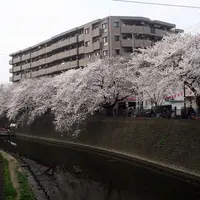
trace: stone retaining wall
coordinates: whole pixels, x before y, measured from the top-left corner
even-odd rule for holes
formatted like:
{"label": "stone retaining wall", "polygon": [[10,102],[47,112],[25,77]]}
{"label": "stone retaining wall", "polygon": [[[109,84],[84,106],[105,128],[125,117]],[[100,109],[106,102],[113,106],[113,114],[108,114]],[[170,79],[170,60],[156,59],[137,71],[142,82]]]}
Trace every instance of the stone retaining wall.
{"label": "stone retaining wall", "polygon": [[73,138],[66,133],[61,134],[54,131],[53,126],[49,119],[39,119],[29,127],[25,127],[17,129],[17,133],[25,134],[34,136],[54,139],[64,141],[81,143],[82,144],[118,152],[159,164],[173,168],[200,176],[200,121],[193,120],[173,119],[155,119],[151,118],[147,119],[119,118],[105,118],[93,117],[92,120],[88,121],[84,129],[78,138]]}

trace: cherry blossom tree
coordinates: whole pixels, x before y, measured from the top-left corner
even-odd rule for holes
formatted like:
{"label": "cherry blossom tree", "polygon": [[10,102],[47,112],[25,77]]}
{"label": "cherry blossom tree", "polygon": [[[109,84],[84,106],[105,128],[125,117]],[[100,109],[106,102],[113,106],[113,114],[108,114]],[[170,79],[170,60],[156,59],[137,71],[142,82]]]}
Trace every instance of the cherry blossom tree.
{"label": "cherry blossom tree", "polygon": [[9,100],[11,97],[11,92],[13,89],[13,85],[11,84],[1,84],[0,87],[0,117],[4,117],[8,111],[9,101]]}
{"label": "cherry blossom tree", "polygon": [[199,94],[198,88],[200,88],[199,77],[200,79],[200,71],[199,67],[200,61],[199,53],[200,37],[199,35],[176,35],[172,35],[165,37],[162,41],[158,42],[151,48],[145,49],[141,49],[141,54],[135,55],[132,58],[132,62],[135,67],[138,68],[138,84],[142,92],[143,92],[147,95],[143,95],[155,104],[155,105],[162,104],[163,100],[166,95],[172,94],[176,91],[182,89],[185,83],[195,94],[198,100]]}
{"label": "cherry blossom tree", "polygon": [[81,69],[73,69],[56,76],[24,80],[19,83],[0,86],[0,115],[6,115],[11,120],[17,120],[18,123],[25,123],[30,124],[38,117],[42,116],[48,113],[53,117],[56,130],[61,132],[71,130],[73,126],[77,126],[86,120],[89,116],[94,114],[104,108],[111,113],[115,105],[120,101],[125,99],[130,96],[139,97],[140,101],[150,101],[154,106],[163,104],[165,96],[173,93],[183,88],[184,84],[188,86],[193,92],[198,102],[200,97],[200,35],[171,35],[166,37],[161,41],[156,43],[153,47],[145,49],[141,49],[139,54],[134,54],[129,58],[115,58],[98,60],[90,64],[85,68]]}
{"label": "cherry blossom tree", "polygon": [[128,97],[128,96],[137,94],[137,87],[133,76],[130,72],[131,68],[131,64],[122,58],[118,60],[99,60],[95,62],[90,64],[87,68],[77,70],[73,70],[57,77],[55,77],[61,81],[57,89],[57,93],[55,97],[52,109],[54,113],[56,126],[59,131],[64,130],[76,123],[84,121],[88,116],[106,106],[113,108],[117,102]]}

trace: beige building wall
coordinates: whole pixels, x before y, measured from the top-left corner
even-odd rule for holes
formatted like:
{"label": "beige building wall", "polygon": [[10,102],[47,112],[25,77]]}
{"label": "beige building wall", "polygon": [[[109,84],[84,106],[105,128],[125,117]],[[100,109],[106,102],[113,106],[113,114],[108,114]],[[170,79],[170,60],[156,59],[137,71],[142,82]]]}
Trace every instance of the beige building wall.
{"label": "beige building wall", "polygon": [[9,70],[12,75],[10,81],[16,82],[26,78],[33,78],[48,75],[58,74],[73,68],[85,67],[90,62],[100,58],[116,56],[128,56],[136,49],[150,46],[156,41],[161,39],[166,33],[173,30],[175,32],[175,26],[176,25],[158,21],[153,21],[147,18],[139,17],[110,16],[105,18],[96,20],[70,30],[52,37],[49,39],[40,43],[9,55],[13,58],[8,62],[13,67]]}

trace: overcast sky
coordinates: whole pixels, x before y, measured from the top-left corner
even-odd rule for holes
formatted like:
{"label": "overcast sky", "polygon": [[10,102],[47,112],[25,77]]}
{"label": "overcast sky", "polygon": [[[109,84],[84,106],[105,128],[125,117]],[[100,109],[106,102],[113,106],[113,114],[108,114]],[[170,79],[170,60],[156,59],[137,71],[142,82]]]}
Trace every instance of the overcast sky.
{"label": "overcast sky", "polygon": [[[1,0],[0,13],[0,82],[8,82],[10,74],[8,73],[10,67],[8,63],[10,59],[8,55],[11,53],[42,41],[49,38],[54,35],[88,22],[95,19],[105,17],[111,15],[142,16],[157,20],[162,20],[168,22],[175,23],[178,28],[184,29],[195,24],[200,23],[200,9],[191,9],[179,8],[165,7],[146,5],[126,3],[114,2],[111,0]],[[200,0],[142,0],[144,1],[174,4],[182,4],[200,6]],[[198,29],[197,33],[200,29],[200,24]]]}

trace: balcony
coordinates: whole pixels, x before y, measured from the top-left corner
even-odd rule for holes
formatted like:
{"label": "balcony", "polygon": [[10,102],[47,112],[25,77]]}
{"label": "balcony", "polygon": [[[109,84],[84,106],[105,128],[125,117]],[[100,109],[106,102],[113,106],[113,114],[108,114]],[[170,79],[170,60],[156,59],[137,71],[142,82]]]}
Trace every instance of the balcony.
{"label": "balcony", "polygon": [[124,33],[129,33],[133,31],[134,33],[138,33],[151,34],[151,32],[150,27],[141,26],[137,26],[133,25],[132,26],[128,25],[126,26],[121,26],[121,32]]}
{"label": "balcony", "polygon": [[78,65],[77,60],[73,60],[75,61],[71,61],[70,64],[69,68],[73,68],[78,67]]}
{"label": "balcony", "polygon": [[97,28],[92,31],[92,36],[95,37],[96,37],[100,35],[100,28]]}
{"label": "balcony", "polygon": [[21,61],[21,57],[16,57],[18,58],[13,58],[13,64],[17,63]]}
{"label": "balcony", "polygon": [[57,54],[57,59],[61,59],[69,57],[69,51],[64,51],[64,52]]}
{"label": "balcony", "polygon": [[64,39],[66,40],[59,41],[57,44],[57,48],[61,48],[66,46],[70,44],[70,40],[68,39]]}
{"label": "balcony", "polygon": [[75,37],[71,37],[70,40],[70,44],[77,43],[78,41],[77,40],[77,36],[73,36]]}
{"label": "balcony", "polygon": [[13,63],[12,59],[10,60],[9,61],[9,65],[12,65]]}
{"label": "balcony", "polygon": [[22,74],[22,78],[25,79],[32,77],[31,76],[31,72],[27,72],[29,73]]}
{"label": "balcony", "polygon": [[13,81],[19,81],[21,78],[22,77],[20,73],[19,75],[13,75]]}
{"label": "balcony", "polygon": [[13,77],[9,77],[9,81],[12,82],[13,82]]}
{"label": "balcony", "polygon": [[135,39],[134,42],[134,47],[144,47],[145,45],[145,41],[146,41],[148,40]]}
{"label": "balcony", "polygon": [[96,42],[94,43],[93,44],[93,50],[97,50],[101,48],[100,43],[101,42]]}
{"label": "balcony", "polygon": [[46,69],[39,69],[38,74],[38,76],[41,76],[46,74]]}
{"label": "balcony", "polygon": [[31,58],[32,58],[42,55],[46,53],[46,48],[41,48],[43,49],[39,49],[32,53],[31,54]]}
{"label": "balcony", "polygon": [[146,47],[150,47],[151,45],[151,41],[147,40],[144,40],[144,46]]}
{"label": "balcony", "polygon": [[55,66],[51,66],[53,67],[46,68],[46,74],[50,74],[55,72],[58,71],[58,66],[57,65]]}
{"label": "balcony", "polygon": [[84,41],[84,35],[82,34],[81,33],[78,37],[78,41]]}
{"label": "balcony", "polygon": [[164,37],[165,36],[167,32],[163,30],[157,29],[155,29],[155,35],[159,37]]}
{"label": "balcony", "polygon": [[48,53],[52,51],[52,46],[50,45],[51,46],[47,46],[46,49],[46,53]]}
{"label": "balcony", "polygon": [[50,57],[51,61],[52,62],[58,59],[58,54],[54,54],[56,55],[53,55]]}
{"label": "balcony", "polygon": [[13,68],[10,68],[9,71],[9,73],[13,73]]}
{"label": "balcony", "polygon": [[31,68],[38,66],[39,66],[39,60],[37,61],[35,61],[31,63]]}
{"label": "balcony", "polygon": [[22,70],[30,69],[30,63],[28,63],[23,65],[22,66]]}
{"label": "balcony", "polygon": [[84,52],[84,46],[80,47],[79,48],[79,54],[83,54]]}
{"label": "balcony", "polygon": [[33,78],[38,76],[38,71],[35,71],[31,72],[31,77]]}
{"label": "balcony", "polygon": [[44,58],[45,59],[41,59],[37,61],[31,63],[31,68],[42,65],[46,64],[46,59]]}
{"label": "balcony", "polygon": [[92,45],[91,45],[87,47],[85,47],[85,53],[89,53],[93,51]]}
{"label": "balcony", "polygon": [[75,49],[71,49],[69,54],[71,55],[69,56],[77,55],[77,48],[73,48]]}
{"label": "balcony", "polygon": [[123,39],[122,42],[122,46],[125,47],[132,47],[132,39]]}
{"label": "balcony", "polygon": [[27,55],[22,55],[22,61],[29,59],[30,59],[31,54],[25,54]]}
{"label": "balcony", "polygon": [[13,72],[17,72],[21,70],[21,66],[16,66],[18,67],[13,67]]}
{"label": "balcony", "polygon": [[58,48],[58,43],[55,43],[51,45],[52,50],[54,50]]}
{"label": "balcony", "polygon": [[87,65],[89,62],[89,58],[83,58],[85,59],[80,59],[79,62],[79,66],[83,67]]}
{"label": "balcony", "polygon": [[70,68],[70,62],[66,62],[60,65],[58,65],[58,71],[61,71],[66,70]]}

